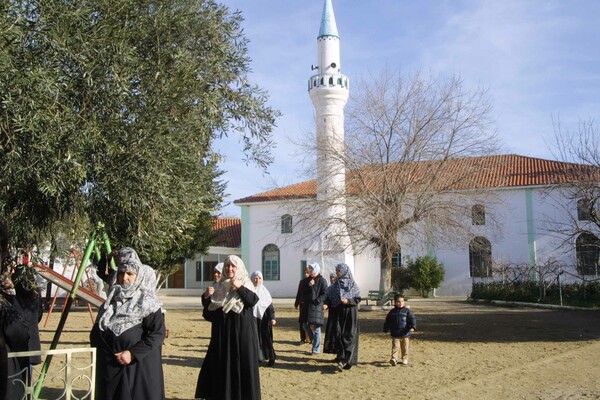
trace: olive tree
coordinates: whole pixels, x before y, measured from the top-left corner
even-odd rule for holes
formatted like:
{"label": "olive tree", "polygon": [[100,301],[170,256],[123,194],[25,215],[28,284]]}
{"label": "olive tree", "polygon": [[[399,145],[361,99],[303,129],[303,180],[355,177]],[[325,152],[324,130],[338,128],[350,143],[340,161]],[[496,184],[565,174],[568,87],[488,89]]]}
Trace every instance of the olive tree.
{"label": "olive tree", "polygon": [[215,213],[225,190],[219,167],[220,155],[212,151],[212,143],[225,135],[238,135],[244,144],[244,159],[265,168],[271,163],[272,131],[278,112],[268,107],[266,93],[248,81],[250,61],[242,28],[243,15],[211,0],[165,0],[160,2],[141,0],[87,0],[74,2],[61,0],[14,0],[0,4],[0,212],[10,225],[16,246],[39,245],[60,224],[85,230],[102,222],[114,243],[134,246],[146,260],[157,265],[168,263],[205,248],[209,244],[210,219]]}

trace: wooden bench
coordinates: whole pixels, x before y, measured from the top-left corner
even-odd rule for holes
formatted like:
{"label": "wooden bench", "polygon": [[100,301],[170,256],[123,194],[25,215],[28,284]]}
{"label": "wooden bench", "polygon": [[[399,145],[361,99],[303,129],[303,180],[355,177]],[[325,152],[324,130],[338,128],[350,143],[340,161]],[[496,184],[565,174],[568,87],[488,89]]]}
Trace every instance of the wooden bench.
{"label": "wooden bench", "polygon": [[368,296],[365,299],[367,305],[369,304],[369,300],[372,301],[374,301],[376,303],[380,300],[382,299],[385,294],[384,292],[376,290],[371,290],[368,292]]}
{"label": "wooden bench", "polygon": [[386,294],[384,291],[374,290],[370,290],[367,297],[364,299],[366,302],[367,306],[371,300],[377,304],[381,301],[381,305],[387,305],[388,303],[392,303],[395,296],[398,292],[392,291]]}

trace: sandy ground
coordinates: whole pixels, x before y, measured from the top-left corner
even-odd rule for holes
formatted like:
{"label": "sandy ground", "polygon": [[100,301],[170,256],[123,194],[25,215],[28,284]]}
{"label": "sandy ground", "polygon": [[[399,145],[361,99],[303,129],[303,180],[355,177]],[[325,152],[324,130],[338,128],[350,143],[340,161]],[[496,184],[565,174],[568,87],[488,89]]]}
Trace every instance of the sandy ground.
{"label": "sandy ground", "polygon": [[[388,364],[391,345],[389,337],[381,332],[386,310],[360,311],[359,316],[361,329],[358,366],[348,371],[336,372],[332,354],[322,354],[316,357],[306,354],[311,347],[299,344],[297,313],[290,305],[276,305],[277,319],[275,338],[278,358],[274,367],[261,367],[262,399],[382,399],[386,398],[447,399],[600,399],[600,311],[552,310],[490,306],[445,299],[416,299],[408,302],[417,317],[418,330],[412,339],[410,365],[393,367]],[[163,349],[164,368],[167,399],[192,399],[198,374],[209,341],[210,325],[201,318],[201,309],[168,310],[166,315],[169,334]],[[76,308],[69,315],[58,348],[88,346],[88,333],[92,325],[90,315],[85,308]],[[43,350],[48,348],[60,317],[57,311],[49,320],[47,327],[41,329]]]}

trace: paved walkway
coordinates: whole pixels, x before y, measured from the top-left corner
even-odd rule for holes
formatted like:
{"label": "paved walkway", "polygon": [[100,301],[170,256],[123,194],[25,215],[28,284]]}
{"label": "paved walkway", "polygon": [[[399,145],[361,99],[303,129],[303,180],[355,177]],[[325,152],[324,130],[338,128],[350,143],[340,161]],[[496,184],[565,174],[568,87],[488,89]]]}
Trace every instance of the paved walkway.
{"label": "paved walkway", "polygon": [[[159,298],[163,304],[163,306],[166,310],[189,309],[202,309],[201,296],[196,296],[163,294],[159,291]],[[273,302],[275,306],[286,307],[293,307],[295,299],[293,298],[274,298]]]}
{"label": "paved walkway", "polygon": [[[200,290],[193,291],[185,289],[179,291],[173,290],[164,290],[162,289],[158,291],[159,299],[162,301],[164,309],[168,310],[189,309],[201,309],[202,307]],[[417,302],[421,301],[430,302],[457,301],[464,301],[467,297],[461,296],[459,297],[447,297],[425,298],[411,298],[409,302]],[[274,307],[292,308],[296,298],[273,298]],[[359,306],[361,310],[381,309],[391,309],[391,306],[379,306],[367,305],[363,303]]]}

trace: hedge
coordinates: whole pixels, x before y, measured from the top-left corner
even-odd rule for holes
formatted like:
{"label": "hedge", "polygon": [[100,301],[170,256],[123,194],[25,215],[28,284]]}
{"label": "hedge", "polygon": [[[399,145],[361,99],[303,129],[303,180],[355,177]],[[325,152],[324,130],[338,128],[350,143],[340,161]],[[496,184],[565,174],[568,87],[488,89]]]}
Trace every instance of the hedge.
{"label": "hedge", "polygon": [[512,301],[561,305],[560,297],[562,289],[562,305],[569,306],[592,308],[600,308],[600,282],[595,281],[593,282],[564,284],[559,288],[558,284],[545,285],[545,293],[543,286],[536,282],[517,282],[508,284],[504,284],[495,282],[487,283],[474,283],[472,287],[472,291],[470,295],[471,299]]}

